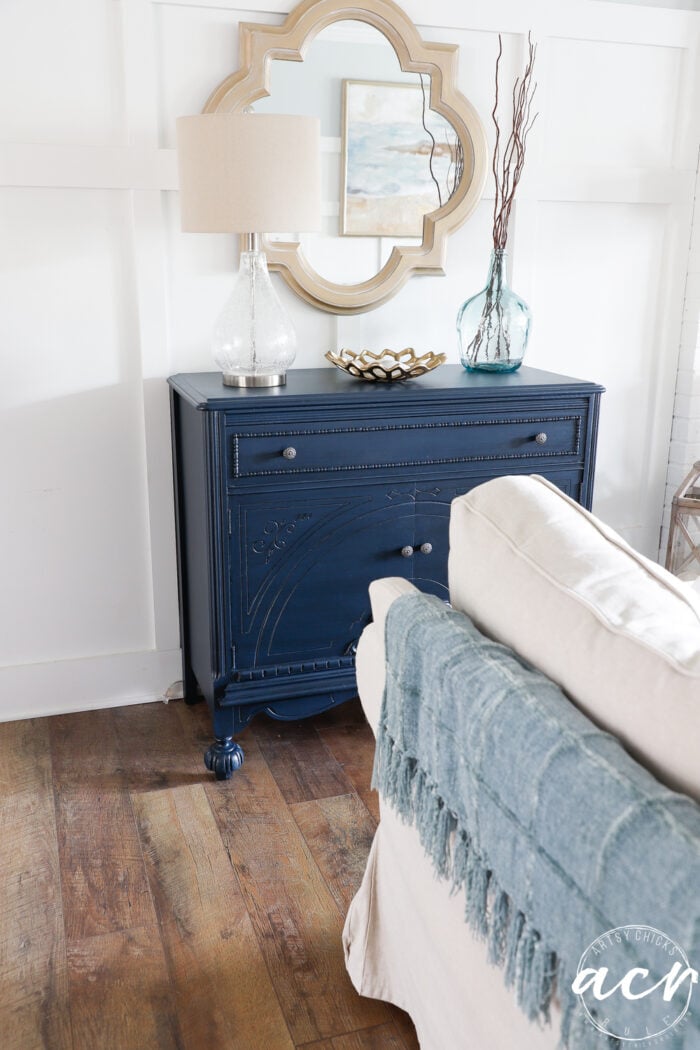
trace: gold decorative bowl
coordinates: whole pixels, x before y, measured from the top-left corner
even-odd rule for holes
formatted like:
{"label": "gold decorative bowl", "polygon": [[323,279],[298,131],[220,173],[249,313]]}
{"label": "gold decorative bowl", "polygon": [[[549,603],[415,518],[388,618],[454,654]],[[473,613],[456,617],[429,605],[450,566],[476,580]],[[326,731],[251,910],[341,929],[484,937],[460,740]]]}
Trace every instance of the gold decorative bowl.
{"label": "gold decorative bowl", "polygon": [[328,351],[325,355],[326,359],[339,368],[358,378],[368,381],[387,382],[419,377],[445,363],[447,355],[430,352],[417,356],[413,348],[406,348],[400,351],[385,350],[374,352],[366,349],[358,352],[347,349],[343,349],[338,352]]}

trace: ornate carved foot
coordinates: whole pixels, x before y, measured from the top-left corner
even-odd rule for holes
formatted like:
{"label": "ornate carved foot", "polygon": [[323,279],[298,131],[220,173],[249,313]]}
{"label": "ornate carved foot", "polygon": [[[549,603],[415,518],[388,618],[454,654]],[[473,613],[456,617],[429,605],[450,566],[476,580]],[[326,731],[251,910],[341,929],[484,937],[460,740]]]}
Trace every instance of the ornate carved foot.
{"label": "ornate carved foot", "polygon": [[217,780],[227,780],[231,778],[233,772],[242,766],[244,759],[243,751],[231,736],[216,738],[214,742],[204,755],[204,762],[207,769],[214,772]]}

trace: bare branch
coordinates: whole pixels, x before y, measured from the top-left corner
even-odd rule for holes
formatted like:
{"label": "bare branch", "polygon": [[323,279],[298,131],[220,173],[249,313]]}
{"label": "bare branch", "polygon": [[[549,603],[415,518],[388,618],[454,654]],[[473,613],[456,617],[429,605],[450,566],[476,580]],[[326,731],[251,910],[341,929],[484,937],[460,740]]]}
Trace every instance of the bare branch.
{"label": "bare branch", "polygon": [[528,53],[524,71],[521,77],[516,78],[512,92],[512,119],[511,130],[502,153],[500,145],[500,127],[498,121],[499,89],[499,68],[503,50],[501,37],[499,33],[499,50],[496,65],[496,75],[495,100],[492,118],[496,127],[496,139],[492,167],[495,183],[493,242],[495,249],[504,249],[507,243],[509,219],[517,188],[524,168],[527,140],[538,114],[531,115],[532,104],[538,84],[532,80],[537,48],[528,32]]}
{"label": "bare branch", "polygon": [[502,37],[499,33],[499,50],[496,63],[495,82],[495,98],[492,116],[496,130],[495,144],[492,167],[495,184],[494,216],[493,223],[493,236],[495,244],[498,221],[498,217],[501,205],[500,195],[499,164],[500,129],[497,116],[499,97],[499,67],[502,54]]}

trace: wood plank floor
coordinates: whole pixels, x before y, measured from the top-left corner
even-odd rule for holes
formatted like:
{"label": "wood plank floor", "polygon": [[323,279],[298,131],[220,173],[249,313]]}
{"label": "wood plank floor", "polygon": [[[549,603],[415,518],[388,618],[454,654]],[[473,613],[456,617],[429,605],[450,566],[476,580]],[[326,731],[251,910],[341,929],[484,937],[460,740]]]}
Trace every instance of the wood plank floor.
{"label": "wood plank floor", "polygon": [[218,784],[202,765],[202,752],[211,740],[207,708],[174,702],[0,724],[0,1047],[4,1050],[200,1050],[418,1050],[410,1018],[392,1006],[357,996],[344,969],[341,938],[344,915],[360,881],[378,817],[376,794],[369,789],[374,741],[357,702],[300,723],[282,724],[259,717],[240,737],[247,761],[231,781]]}

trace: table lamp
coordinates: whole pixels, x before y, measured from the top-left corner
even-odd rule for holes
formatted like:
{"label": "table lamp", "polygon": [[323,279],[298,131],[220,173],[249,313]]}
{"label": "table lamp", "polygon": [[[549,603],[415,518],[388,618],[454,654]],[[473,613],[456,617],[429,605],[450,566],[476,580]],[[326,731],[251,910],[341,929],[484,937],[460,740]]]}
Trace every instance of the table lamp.
{"label": "table lamp", "polygon": [[286,372],[295,358],[296,338],[292,323],[272,285],[259,238],[261,233],[310,231],[320,229],[320,159],[318,118],[293,115],[240,113],[211,113],[177,119],[177,146],[180,182],[181,227],[184,231],[246,234],[234,289],[215,325],[212,348],[215,362],[222,371],[225,386],[274,386],[286,383]]}

